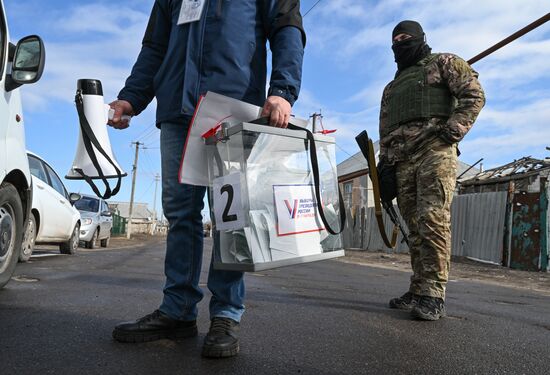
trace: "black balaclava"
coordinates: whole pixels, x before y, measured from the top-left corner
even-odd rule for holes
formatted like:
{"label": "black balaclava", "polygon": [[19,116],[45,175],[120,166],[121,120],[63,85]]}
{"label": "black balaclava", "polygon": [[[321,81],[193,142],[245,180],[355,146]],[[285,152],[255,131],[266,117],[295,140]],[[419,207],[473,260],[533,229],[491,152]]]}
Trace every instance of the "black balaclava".
{"label": "black balaclava", "polygon": [[393,30],[392,35],[392,40],[397,35],[402,33],[411,35],[411,38],[393,44],[392,48],[398,68],[398,72],[415,64],[423,58],[431,53],[431,48],[425,43],[425,35],[421,26],[417,21],[404,20],[397,24]]}

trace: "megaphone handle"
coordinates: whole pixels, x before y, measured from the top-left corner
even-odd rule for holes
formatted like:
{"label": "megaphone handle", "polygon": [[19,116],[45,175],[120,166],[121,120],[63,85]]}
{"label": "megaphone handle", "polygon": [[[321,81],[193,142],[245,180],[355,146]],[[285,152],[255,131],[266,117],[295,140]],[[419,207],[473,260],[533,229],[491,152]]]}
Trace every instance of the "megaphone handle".
{"label": "megaphone handle", "polygon": [[[114,116],[115,111],[113,108],[109,107],[108,114],[108,120],[112,120]],[[128,124],[129,123],[132,117],[128,115],[122,115],[121,118],[121,120],[127,120]]]}

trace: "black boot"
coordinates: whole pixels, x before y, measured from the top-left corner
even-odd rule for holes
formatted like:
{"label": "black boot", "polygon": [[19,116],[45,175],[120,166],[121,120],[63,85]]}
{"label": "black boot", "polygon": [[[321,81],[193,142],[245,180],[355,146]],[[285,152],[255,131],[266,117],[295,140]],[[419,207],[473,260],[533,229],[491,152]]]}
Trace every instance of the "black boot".
{"label": "black boot", "polygon": [[191,337],[197,336],[197,328],[195,320],[189,321],[181,321],[172,319],[158,310],[155,310],[154,312],[134,321],[126,322],[121,323],[115,326],[112,335],[114,339],[120,342],[138,343],[143,342],[153,341],[166,338],[173,339]]}
{"label": "black boot", "polygon": [[238,340],[239,323],[229,318],[219,317],[214,317],[211,322],[211,326],[207,335],[205,338],[202,352],[202,356],[213,358],[228,357],[235,356],[239,351],[239,338]]}
{"label": "black boot", "polygon": [[390,300],[389,305],[390,308],[399,309],[409,311],[417,304],[419,297],[419,296],[410,292],[406,293],[400,297],[394,298]]}
{"label": "black boot", "polygon": [[421,296],[416,306],[412,309],[411,313],[412,317],[423,320],[435,321],[446,316],[446,312],[444,300],[440,298],[433,297],[427,296]]}

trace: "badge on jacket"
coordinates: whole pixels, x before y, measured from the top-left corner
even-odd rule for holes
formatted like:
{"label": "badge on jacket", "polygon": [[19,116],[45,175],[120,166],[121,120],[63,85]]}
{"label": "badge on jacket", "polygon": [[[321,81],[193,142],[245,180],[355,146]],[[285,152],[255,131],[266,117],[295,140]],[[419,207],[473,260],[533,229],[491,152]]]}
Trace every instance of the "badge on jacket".
{"label": "badge on jacket", "polygon": [[206,0],[182,0],[182,4],[178,21],[177,25],[194,22],[200,20]]}

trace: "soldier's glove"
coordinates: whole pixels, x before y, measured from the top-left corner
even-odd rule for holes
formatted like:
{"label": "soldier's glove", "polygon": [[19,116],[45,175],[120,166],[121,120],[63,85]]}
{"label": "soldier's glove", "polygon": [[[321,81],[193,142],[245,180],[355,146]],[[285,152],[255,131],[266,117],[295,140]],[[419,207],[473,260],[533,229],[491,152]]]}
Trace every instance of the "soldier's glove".
{"label": "soldier's glove", "polygon": [[389,165],[383,161],[379,161],[377,168],[378,175],[379,179],[380,194],[382,202],[390,202],[397,197],[397,190],[396,165]]}
{"label": "soldier's glove", "polygon": [[[450,130],[446,129],[442,129],[442,131],[440,131],[439,136],[443,141],[450,145],[458,144],[458,142],[463,138],[461,138],[455,134],[453,134]],[[461,153],[457,145],[457,156],[460,156]]]}
{"label": "soldier's glove", "polygon": [[439,134],[440,138],[450,145],[460,142],[463,138],[467,131],[465,128],[455,121],[449,121],[443,125],[440,129]]}
{"label": "soldier's glove", "polygon": [[443,131],[443,132],[440,133],[439,136],[444,142],[450,145],[457,143],[450,135]]}

